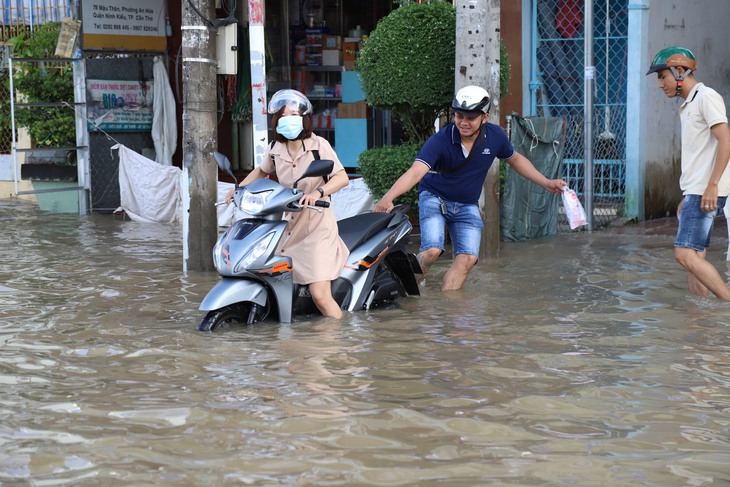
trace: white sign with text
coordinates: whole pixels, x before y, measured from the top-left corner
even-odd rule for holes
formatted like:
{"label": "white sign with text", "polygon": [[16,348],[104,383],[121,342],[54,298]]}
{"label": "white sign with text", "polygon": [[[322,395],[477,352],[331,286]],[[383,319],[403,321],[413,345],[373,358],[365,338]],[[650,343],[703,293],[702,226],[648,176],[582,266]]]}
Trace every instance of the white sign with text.
{"label": "white sign with text", "polygon": [[117,0],[84,0],[82,10],[83,30],[85,34],[144,36],[165,36],[164,0],[125,0],[121,2]]}

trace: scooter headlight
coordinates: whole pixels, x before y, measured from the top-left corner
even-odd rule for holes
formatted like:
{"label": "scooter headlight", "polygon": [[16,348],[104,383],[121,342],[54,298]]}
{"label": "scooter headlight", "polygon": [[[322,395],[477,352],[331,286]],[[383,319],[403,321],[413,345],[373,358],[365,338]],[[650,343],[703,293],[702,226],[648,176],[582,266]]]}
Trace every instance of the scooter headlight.
{"label": "scooter headlight", "polygon": [[271,242],[274,237],[275,233],[271,232],[256,242],[253,246],[238,263],[234,271],[236,273],[246,269],[265,253]]}
{"label": "scooter headlight", "polygon": [[273,192],[273,190],[263,191],[264,192],[253,193],[245,191],[240,204],[240,209],[245,212],[252,215],[259,213]]}

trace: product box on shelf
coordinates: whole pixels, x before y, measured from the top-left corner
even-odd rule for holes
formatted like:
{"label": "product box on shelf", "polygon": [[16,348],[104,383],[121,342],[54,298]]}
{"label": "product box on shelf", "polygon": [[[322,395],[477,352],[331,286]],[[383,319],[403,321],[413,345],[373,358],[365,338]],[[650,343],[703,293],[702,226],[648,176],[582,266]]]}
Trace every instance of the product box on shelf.
{"label": "product box on shelf", "polygon": [[322,52],[322,66],[337,66],[341,65],[340,55],[342,51],[334,49],[324,49]]}
{"label": "product box on shelf", "polygon": [[342,42],[342,54],[343,62],[350,61],[355,61],[358,48],[358,43],[354,42]]}
{"label": "product box on shelf", "polygon": [[322,56],[324,33],[324,29],[305,29],[306,38],[305,45],[306,45],[305,64],[309,66],[321,66],[323,61]]}
{"label": "product box on shelf", "polygon": [[315,45],[322,46],[323,39],[325,35],[325,30],[320,28],[306,28],[305,32],[307,44],[311,45]]}
{"label": "product box on shelf", "polygon": [[306,54],[305,63],[308,66],[321,66],[322,64],[322,54],[320,53],[318,54]]}
{"label": "product box on shelf", "polygon": [[325,35],[323,38],[323,49],[341,49],[341,44],[342,40],[341,36],[329,35]]}
{"label": "product box on shelf", "polygon": [[312,88],[306,91],[307,96],[314,97],[323,97],[327,96],[327,86],[319,84],[313,84]]}

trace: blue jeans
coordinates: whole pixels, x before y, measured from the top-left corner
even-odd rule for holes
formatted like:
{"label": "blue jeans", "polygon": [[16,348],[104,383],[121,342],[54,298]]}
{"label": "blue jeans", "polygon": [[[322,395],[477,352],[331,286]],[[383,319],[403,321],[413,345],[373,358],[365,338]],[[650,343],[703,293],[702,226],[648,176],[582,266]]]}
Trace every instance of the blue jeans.
{"label": "blue jeans", "polygon": [[[443,253],[445,248],[445,228],[447,225],[453,246],[453,255],[464,254],[470,254],[478,257],[483,224],[478,206],[470,204],[449,201],[438,197],[428,191],[422,191],[419,195],[419,215],[421,235],[421,244],[420,251],[437,248]],[[442,212],[442,202],[447,210],[446,216]]]}
{"label": "blue jeans", "polygon": [[685,195],[682,207],[679,216],[679,225],[676,240],[674,246],[677,247],[689,248],[700,252],[704,251],[710,246],[710,239],[715,218],[724,208],[727,197],[719,197],[717,203],[717,208],[711,212],[705,212],[700,208],[702,195]]}

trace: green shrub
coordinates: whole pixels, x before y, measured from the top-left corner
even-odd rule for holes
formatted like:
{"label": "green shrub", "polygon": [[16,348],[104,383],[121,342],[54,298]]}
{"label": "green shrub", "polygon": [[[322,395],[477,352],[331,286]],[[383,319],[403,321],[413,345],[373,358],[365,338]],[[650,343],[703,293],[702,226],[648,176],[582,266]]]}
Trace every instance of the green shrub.
{"label": "green shrub", "polygon": [[[357,57],[356,68],[359,72],[367,102],[374,107],[391,111],[392,115],[401,125],[407,137],[411,140],[425,141],[433,132],[433,121],[440,116],[446,114],[454,95],[456,28],[456,16],[454,7],[448,2],[432,0],[424,5],[401,0],[402,7],[396,9],[381,20],[365,42]],[[510,66],[506,47],[500,42],[500,96],[507,95],[510,76]]]}
{"label": "green shrub", "polygon": [[[420,142],[369,149],[359,154],[358,163],[362,177],[376,200],[381,199],[399,177],[411,167],[423,143]],[[406,203],[416,210],[418,205],[418,199],[417,188],[415,187],[397,199],[397,203]]]}
{"label": "green shrub", "polygon": [[454,78],[456,16],[454,7],[450,3],[440,1],[427,4],[410,4],[396,9],[381,19],[364,44],[357,57],[356,68],[360,73],[363,88],[368,104],[378,108],[391,110],[392,116],[396,117],[411,140],[425,141],[433,132],[433,121],[447,110],[453,98]]}
{"label": "green shrub", "polygon": [[[71,63],[55,63],[51,60],[39,62],[18,62],[13,78],[14,89],[23,96],[23,101],[30,103],[55,102],[66,102],[73,103],[74,98],[73,87],[73,69]],[[75,120],[73,108],[19,107],[16,110],[16,126],[27,128],[35,147],[60,147],[76,145]],[[31,33],[24,32],[10,39],[13,56],[20,58],[47,59],[53,57],[60,30],[60,23],[47,23]]]}

